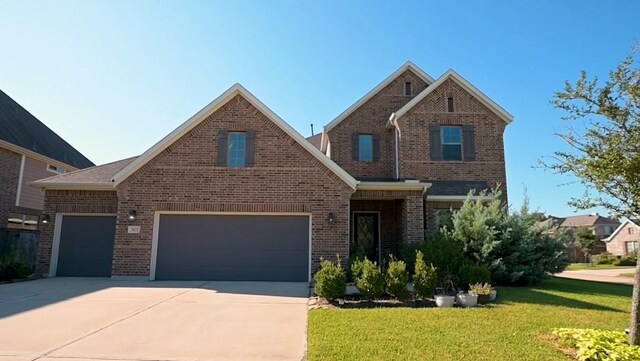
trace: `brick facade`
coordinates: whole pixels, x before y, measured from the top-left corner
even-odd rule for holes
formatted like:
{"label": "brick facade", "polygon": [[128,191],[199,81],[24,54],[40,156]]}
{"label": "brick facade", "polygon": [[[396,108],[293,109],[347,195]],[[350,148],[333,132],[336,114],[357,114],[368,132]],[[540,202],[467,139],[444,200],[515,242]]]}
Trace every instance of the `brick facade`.
{"label": "brick facade", "polygon": [[607,242],[605,242],[606,246],[606,251],[614,255],[624,256],[628,255],[626,248],[626,242],[640,242],[640,229],[635,225],[631,223],[627,223],[618,233]]}
{"label": "brick facade", "polygon": [[37,272],[41,275],[49,273],[56,215],[60,213],[102,213],[114,214],[117,213],[118,200],[115,191],[93,191],[71,190],[47,190],[45,197],[44,214],[49,214],[51,221],[49,224],[40,224],[40,235],[37,265]]}
{"label": "brick facade", "polygon": [[[361,106],[353,112],[327,133],[331,146],[330,157],[339,165],[356,178],[391,178],[395,176],[394,132],[385,128],[390,115],[399,109],[420,92],[426,88],[427,84],[419,77],[411,71],[407,70]],[[352,140],[353,134],[377,134],[380,138],[380,160],[373,162],[362,162],[352,159]],[[411,82],[413,91],[412,96],[406,96],[404,92],[405,82]]]}

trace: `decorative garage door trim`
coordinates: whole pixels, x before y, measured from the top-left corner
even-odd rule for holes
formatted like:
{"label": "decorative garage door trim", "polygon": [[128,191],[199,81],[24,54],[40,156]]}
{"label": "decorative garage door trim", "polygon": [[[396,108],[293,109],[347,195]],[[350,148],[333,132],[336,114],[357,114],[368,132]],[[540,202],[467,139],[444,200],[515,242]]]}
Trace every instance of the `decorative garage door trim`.
{"label": "decorative garage door trim", "polygon": [[66,216],[110,216],[117,217],[117,214],[113,213],[76,213],[63,212],[59,213],[56,213],[54,224],[54,231],[51,254],[50,265],[49,270],[48,277],[52,277],[56,276],[58,263],[60,243],[61,237],[63,217]]}
{"label": "decorative garage door trim", "polygon": [[309,243],[308,262],[308,282],[311,282],[311,269],[312,265],[311,261],[312,249],[312,214],[305,212],[214,212],[192,211],[155,211],[154,216],[152,239],[151,260],[150,265],[149,280],[154,282],[156,275],[156,271],[158,251],[158,244],[161,215],[207,215],[214,216],[218,215],[225,216],[307,216],[309,221],[308,230],[309,235],[308,239]]}

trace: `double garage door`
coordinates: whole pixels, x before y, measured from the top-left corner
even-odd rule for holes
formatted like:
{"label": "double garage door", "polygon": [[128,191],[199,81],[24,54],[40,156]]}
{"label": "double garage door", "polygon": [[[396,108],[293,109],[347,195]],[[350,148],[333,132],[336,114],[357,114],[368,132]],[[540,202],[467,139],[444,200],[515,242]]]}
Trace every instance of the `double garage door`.
{"label": "double garage door", "polygon": [[[156,280],[246,280],[269,281],[308,281],[309,273],[310,222],[308,216],[298,215],[220,215],[160,214],[158,223],[156,253],[153,265]],[[62,218],[57,269],[57,276],[110,276],[115,234],[115,216],[78,216],[66,215]]]}

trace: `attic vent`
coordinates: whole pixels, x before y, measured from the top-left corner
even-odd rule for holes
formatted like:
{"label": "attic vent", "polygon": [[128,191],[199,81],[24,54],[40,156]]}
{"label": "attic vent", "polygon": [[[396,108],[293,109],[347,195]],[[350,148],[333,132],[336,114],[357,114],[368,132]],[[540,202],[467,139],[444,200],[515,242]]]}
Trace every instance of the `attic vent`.
{"label": "attic vent", "polygon": [[412,83],[410,82],[405,82],[405,86],[404,90],[405,92],[405,96],[411,96],[412,94]]}
{"label": "attic vent", "polygon": [[454,101],[453,97],[448,97],[447,100],[447,106],[448,112],[454,112]]}

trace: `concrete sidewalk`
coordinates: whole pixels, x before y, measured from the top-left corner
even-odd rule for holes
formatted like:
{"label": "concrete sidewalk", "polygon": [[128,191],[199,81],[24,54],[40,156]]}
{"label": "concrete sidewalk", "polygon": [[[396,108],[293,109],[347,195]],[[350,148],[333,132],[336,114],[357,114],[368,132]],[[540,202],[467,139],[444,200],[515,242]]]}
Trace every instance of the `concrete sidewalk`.
{"label": "concrete sidewalk", "polygon": [[628,277],[621,277],[620,274],[625,273],[634,273],[636,268],[630,267],[632,268],[609,269],[579,270],[567,271],[554,275],[557,277],[591,281],[604,282],[633,285],[635,279]]}
{"label": "concrete sidewalk", "polygon": [[150,360],[185,361],[202,360],[301,360],[305,357],[308,289],[308,283],[230,282],[132,282],[91,279],[53,278],[13,284],[0,285],[0,361],[15,361]]}

